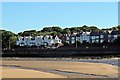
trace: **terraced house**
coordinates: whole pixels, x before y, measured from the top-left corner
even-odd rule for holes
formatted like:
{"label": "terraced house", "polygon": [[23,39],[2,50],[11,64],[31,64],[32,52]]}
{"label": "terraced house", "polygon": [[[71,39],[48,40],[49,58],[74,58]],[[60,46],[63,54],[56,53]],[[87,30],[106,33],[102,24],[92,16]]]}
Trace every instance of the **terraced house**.
{"label": "terraced house", "polygon": [[79,41],[81,43],[87,42],[90,43],[98,43],[109,42],[107,43],[112,42],[116,39],[117,39],[118,36],[120,36],[120,31],[103,31],[105,32],[95,31],[97,32],[93,31],[95,32],[81,32],[70,34],[69,34],[64,35],[63,39],[64,37],[63,41],[68,43],[69,44],[73,44],[77,41]]}
{"label": "terraced house", "polygon": [[[57,35],[51,36],[53,35],[39,36],[33,36],[35,37],[31,36],[19,37],[17,41],[16,42],[17,45],[22,46],[43,46],[41,45],[48,46],[55,46],[56,44],[60,44],[60,45],[65,42],[67,42],[69,44],[73,44],[77,42],[78,41],[81,43],[87,42],[88,43],[101,43],[105,42],[109,43],[115,41],[113,40],[117,39],[118,36],[120,36],[120,31],[106,31],[102,32],[98,31],[99,32],[81,32],[70,34],[63,34],[62,39],[60,39]],[[59,48],[59,45],[58,46]]]}
{"label": "terraced house", "polygon": [[56,44],[61,44],[61,39],[59,39],[57,35],[51,36],[52,35],[48,35],[44,36],[36,36],[32,37],[34,36],[29,36],[19,37],[17,41],[16,40],[16,45],[23,46],[30,46],[28,47],[33,46],[43,46],[41,45],[48,46],[52,46]]}

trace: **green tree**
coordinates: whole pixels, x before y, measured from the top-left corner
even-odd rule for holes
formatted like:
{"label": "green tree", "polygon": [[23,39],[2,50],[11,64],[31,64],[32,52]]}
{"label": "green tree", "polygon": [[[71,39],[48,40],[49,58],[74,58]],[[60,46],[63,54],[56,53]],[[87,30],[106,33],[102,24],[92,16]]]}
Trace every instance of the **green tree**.
{"label": "green tree", "polygon": [[9,42],[12,48],[13,47],[14,47],[16,43],[17,37],[18,36],[10,31],[0,30],[0,34],[2,35],[2,41],[1,39],[2,44],[2,48],[8,48],[9,46]]}
{"label": "green tree", "polygon": [[89,29],[89,31],[99,31],[101,29],[98,29],[98,28],[94,26],[90,26]]}
{"label": "green tree", "polygon": [[70,32],[73,33],[73,32],[77,32],[77,27],[72,27],[71,29],[70,27]]}
{"label": "green tree", "polygon": [[61,34],[62,30],[59,26],[53,26],[52,29],[52,31],[60,32]]}
{"label": "green tree", "polygon": [[40,31],[43,32],[51,32],[52,31],[52,27],[45,27]]}
{"label": "green tree", "polygon": [[84,25],[85,26],[82,26],[81,30],[83,31],[87,31],[88,30],[88,26]]}
{"label": "green tree", "polygon": [[119,29],[117,27],[113,27],[113,28],[111,29],[115,31]]}
{"label": "green tree", "polygon": [[35,36],[36,34],[36,30],[26,30],[28,31],[24,31],[23,34],[25,36]]}
{"label": "green tree", "polygon": [[120,25],[119,24],[117,28],[118,28],[119,31],[120,29]]}
{"label": "green tree", "polygon": [[65,30],[64,28],[62,33],[65,34],[71,33],[70,29],[69,28],[65,28]]}

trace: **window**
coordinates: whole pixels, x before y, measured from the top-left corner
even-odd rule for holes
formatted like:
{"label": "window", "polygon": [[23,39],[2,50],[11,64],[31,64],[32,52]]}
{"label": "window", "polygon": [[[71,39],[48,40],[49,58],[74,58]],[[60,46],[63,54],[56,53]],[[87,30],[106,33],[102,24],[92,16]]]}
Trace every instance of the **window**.
{"label": "window", "polygon": [[76,43],[74,42],[76,41],[72,41],[72,44]]}
{"label": "window", "polygon": [[58,41],[61,42],[61,40]]}
{"label": "window", "polygon": [[67,37],[67,40],[69,40],[69,37]]}
{"label": "window", "polygon": [[104,40],[100,40],[100,43],[103,43]]}
{"label": "window", "polygon": [[100,40],[96,40],[97,44],[99,41]]}
{"label": "window", "polygon": [[94,41],[96,40],[92,40],[92,43],[96,42]]}
{"label": "window", "polygon": [[57,40],[58,38],[59,37],[54,38]]}
{"label": "window", "polygon": [[99,37],[100,36],[96,36],[97,40]]}
{"label": "window", "polygon": [[117,35],[114,35],[114,38],[117,38]]}
{"label": "window", "polygon": [[108,38],[112,37],[110,36],[112,35],[108,35]]}
{"label": "window", "polygon": [[74,38],[76,37],[72,37],[72,40],[76,39]]}
{"label": "window", "polygon": [[110,38],[109,40],[108,38],[108,42],[111,42]]}
{"label": "window", "polygon": [[20,38],[23,40],[24,42],[24,38]]}
{"label": "window", "polygon": [[100,35],[100,38],[104,38],[104,36],[102,35]]}
{"label": "window", "polygon": [[95,39],[95,36],[92,36],[92,39]]}
{"label": "window", "polygon": [[25,39],[28,40],[28,38]]}
{"label": "window", "polygon": [[35,40],[35,37],[32,37],[31,40]]}

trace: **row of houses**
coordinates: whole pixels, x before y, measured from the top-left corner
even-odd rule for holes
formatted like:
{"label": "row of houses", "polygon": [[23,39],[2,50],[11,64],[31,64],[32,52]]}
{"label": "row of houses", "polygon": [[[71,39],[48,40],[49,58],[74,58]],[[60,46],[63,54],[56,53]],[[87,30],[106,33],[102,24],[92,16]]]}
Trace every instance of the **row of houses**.
{"label": "row of houses", "polygon": [[61,37],[61,39],[56,35],[51,36],[53,35],[40,36],[36,36],[32,37],[32,36],[23,37],[19,37],[16,43],[17,45],[22,46],[42,46],[40,45],[48,46],[52,46],[56,44],[61,44],[65,42],[67,42],[69,44],[73,44],[77,41],[81,42],[82,43],[86,42],[91,43],[103,43],[104,41],[107,42],[112,42],[116,39],[117,39],[118,36],[120,36],[120,31],[105,31],[103,32],[79,32],[71,34],[63,34]]}
{"label": "row of houses", "polygon": [[49,35],[45,35],[47,36],[36,36],[32,37],[34,36],[29,36],[19,37],[17,41],[16,40],[16,45],[23,46],[43,46],[41,45],[48,46],[52,46],[56,44],[61,44],[62,40],[61,42],[61,38],[60,40],[57,35],[53,36]]}
{"label": "row of houses", "polygon": [[77,41],[81,42],[82,43],[86,42],[91,43],[103,43],[105,40],[105,42],[109,42],[109,43],[114,41],[114,40],[118,38],[119,35],[120,37],[120,31],[105,31],[103,32],[97,31],[95,32],[81,32],[70,34],[65,34],[63,38],[63,41],[68,43],[69,44],[73,44]]}

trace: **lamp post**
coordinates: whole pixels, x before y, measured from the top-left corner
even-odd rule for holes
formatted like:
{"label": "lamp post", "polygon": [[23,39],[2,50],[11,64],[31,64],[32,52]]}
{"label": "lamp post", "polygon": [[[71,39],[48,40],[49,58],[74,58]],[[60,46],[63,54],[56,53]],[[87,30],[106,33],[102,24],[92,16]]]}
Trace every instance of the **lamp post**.
{"label": "lamp post", "polygon": [[10,43],[10,39],[9,41],[9,51],[11,47]]}
{"label": "lamp post", "polygon": [[75,37],[76,41],[76,49],[77,47],[77,37]]}

